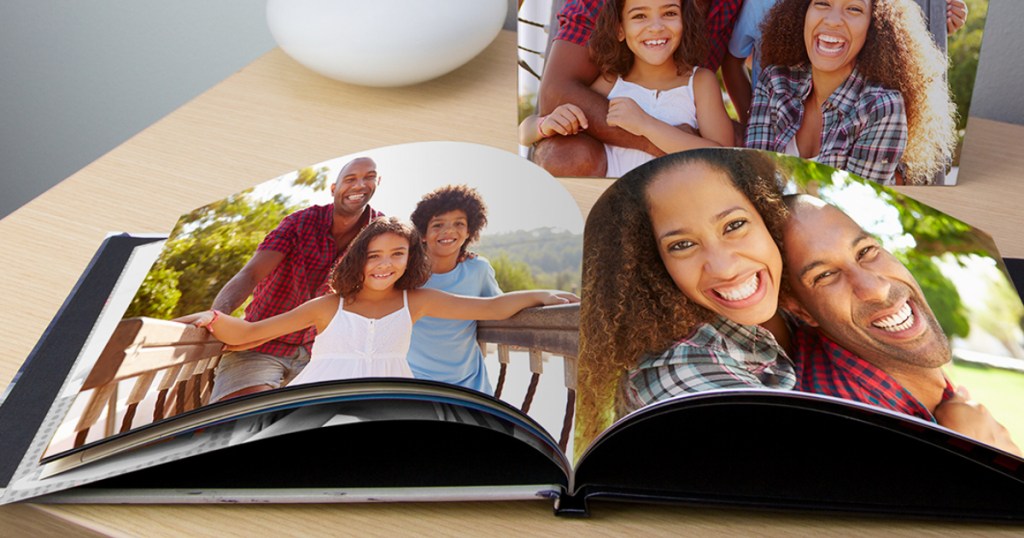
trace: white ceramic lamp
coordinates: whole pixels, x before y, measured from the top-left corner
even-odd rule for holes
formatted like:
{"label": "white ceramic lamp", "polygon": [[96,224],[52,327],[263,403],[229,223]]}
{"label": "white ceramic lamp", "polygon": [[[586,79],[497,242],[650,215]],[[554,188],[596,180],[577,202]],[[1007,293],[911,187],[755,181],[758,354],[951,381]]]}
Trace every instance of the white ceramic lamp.
{"label": "white ceramic lamp", "polygon": [[502,27],[508,5],[506,0],[391,0],[384,2],[373,0],[267,0],[267,18],[271,34],[285,53],[306,67],[330,78],[356,84],[382,87],[415,84],[447,73],[469,61],[490,44]]}

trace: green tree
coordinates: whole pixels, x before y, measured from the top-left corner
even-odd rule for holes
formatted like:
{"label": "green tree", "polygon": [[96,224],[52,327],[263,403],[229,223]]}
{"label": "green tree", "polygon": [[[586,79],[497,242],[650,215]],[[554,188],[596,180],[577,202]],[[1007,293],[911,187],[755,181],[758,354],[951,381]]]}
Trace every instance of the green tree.
{"label": "green tree", "polygon": [[125,317],[145,316],[159,318],[171,318],[175,307],[181,295],[181,291],[176,286],[181,273],[158,264],[150,271],[131,303]]}
{"label": "green tree", "polygon": [[[227,281],[243,267],[269,231],[275,228],[285,216],[301,208],[303,204],[296,204],[289,196],[279,194],[263,201],[255,199],[251,189],[196,209],[179,219],[154,267],[150,271],[129,307],[126,317],[143,316],[161,318],[169,318],[209,308],[215,296]],[[301,169],[291,186],[298,188],[322,188],[326,183],[326,168],[314,169]]]}
{"label": "green tree", "polygon": [[309,167],[300,170],[296,178],[293,183],[294,186],[305,186],[317,191],[327,189],[327,180],[326,173],[328,170],[327,166],[316,169]]}
{"label": "green tree", "polygon": [[931,308],[944,333],[948,336],[966,337],[970,331],[970,318],[954,283],[939,270],[932,257],[923,254],[913,249],[893,253],[909,270],[921,288],[927,302]]}
{"label": "green tree", "polygon": [[1024,349],[1021,344],[1020,337],[1021,324],[1024,319],[1024,307],[1019,300],[1017,293],[1010,281],[1005,279],[987,279],[986,285],[989,299],[984,306],[972,312],[977,326],[997,338],[1013,357],[1024,359]]}
{"label": "green tree", "polygon": [[948,56],[949,60],[948,79],[949,86],[959,115],[958,120],[958,129],[965,129],[972,96],[986,18],[988,4],[987,0],[966,0],[969,10],[967,20],[964,27],[950,37],[948,41]]}
{"label": "green tree", "polygon": [[[864,184],[872,188],[879,199],[896,209],[902,232],[913,237],[916,246],[892,252],[914,276],[945,333],[951,336],[966,336],[970,329],[970,318],[955,284],[940,271],[935,259],[949,252],[956,258],[973,255],[992,256],[995,250],[988,238],[968,225],[915,200],[867,180]],[[831,167],[789,156],[779,156],[780,166],[793,181],[799,191],[820,194],[827,202],[832,197],[842,199],[841,192],[846,184],[853,181],[848,174],[834,173]]]}
{"label": "green tree", "polygon": [[509,256],[503,253],[493,259],[489,260],[495,271],[495,277],[502,291],[507,292],[512,291],[534,289],[537,287],[531,274],[529,265],[521,261],[515,261],[509,258]]}

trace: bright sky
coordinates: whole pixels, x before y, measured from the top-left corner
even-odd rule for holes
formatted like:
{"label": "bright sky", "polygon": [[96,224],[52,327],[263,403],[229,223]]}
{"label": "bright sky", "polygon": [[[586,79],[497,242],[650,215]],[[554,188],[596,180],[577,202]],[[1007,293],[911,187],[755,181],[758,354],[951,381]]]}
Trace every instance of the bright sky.
{"label": "bright sky", "polygon": [[[327,166],[328,183],[333,182],[344,164],[357,157],[372,157],[376,163],[380,182],[370,204],[388,215],[407,219],[422,196],[438,187],[449,184],[466,184],[478,190],[488,207],[488,224],[485,234],[550,227],[583,233],[583,220],[578,206],[561,184],[544,170],[516,154],[483,145],[455,142],[418,142],[369,150],[310,165],[315,168]],[[280,192],[305,196],[309,192],[297,192],[291,184],[297,173],[292,173],[256,186],[253,194],[261,197]],[[310,196],[308,203],[322,204],[331,202],[330,193],[325,190]]]}

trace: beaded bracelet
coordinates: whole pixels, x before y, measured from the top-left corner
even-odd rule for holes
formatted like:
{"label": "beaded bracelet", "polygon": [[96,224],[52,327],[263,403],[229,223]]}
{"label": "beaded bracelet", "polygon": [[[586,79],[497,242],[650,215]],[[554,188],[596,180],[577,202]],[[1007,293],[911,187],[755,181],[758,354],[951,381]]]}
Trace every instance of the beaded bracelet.
{"label": "beaded bracelet", "polygon": [[545,134],[541,128],[543,121],[550,115],[539,116],[537,122],[537,130],[539,135],[542,139],[547,138],[550,136]]}
{"label": "beaded bracelet", "polygon": [[216,322],[220,315],[220,313],[217,309],[211,310],[213,316],[210,322],[206,326],[206,327],[210,334],[214,334],[214,330],[213,325]]}

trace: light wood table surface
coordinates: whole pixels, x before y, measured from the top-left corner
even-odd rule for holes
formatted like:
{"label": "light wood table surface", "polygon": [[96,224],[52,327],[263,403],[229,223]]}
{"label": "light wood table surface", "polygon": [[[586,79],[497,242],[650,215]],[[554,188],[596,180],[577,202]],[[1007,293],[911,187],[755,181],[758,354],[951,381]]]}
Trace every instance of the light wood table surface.
{"label": "light wood table surface", "polygon": [[[484,53],[456,72],[412,88],[368,89],[335,82],[305,69],[275,49],[0,221],[0,248],[4,261],[0,286],[0,389],[9,382],[109,231],[168,232],[181,214],[257,183],[320,161],[376,147],[416,141],[443,140],[474,142],[516,152],[516,35],[506,31]],[[361,505],[207,505],[185,506],[23,505],[0,507],[0,535],[52,535],[67,531],[113,535],[294,535],[327,534],[391,535],[398,533],[516,535],[712,534],[717,535],[828,535],[858,533],[919,534],[1021,534],[1022,527],[857,517],[597,503],[592,518],[579,521],[553,517],[549,500],[530,502],[365,504]],[[901,189],[992,234],[1004,255],[1024,257],[1019,171],[1024,169],[1024,152],[1018,151],[1024,127],[973,118],[970,123],[959,186]],[[609,180],[563,179],[583,210],[590,208]]]}

